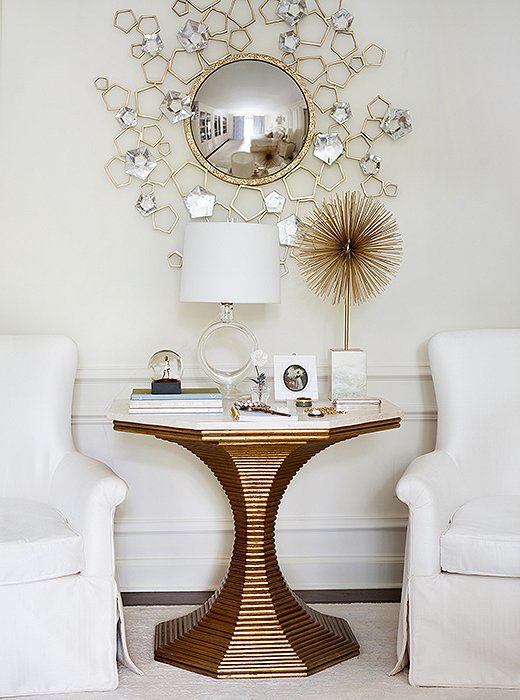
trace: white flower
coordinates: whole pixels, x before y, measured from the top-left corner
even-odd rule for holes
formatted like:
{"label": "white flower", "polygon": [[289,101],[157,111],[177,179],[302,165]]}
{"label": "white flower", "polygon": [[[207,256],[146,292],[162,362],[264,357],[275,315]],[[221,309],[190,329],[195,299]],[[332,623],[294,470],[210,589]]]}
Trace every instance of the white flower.
{"label": "white flower", "polygon": [[267,362],[268,358],[268,354],[264,351],[260,349],[257,349],[252,352],[250,356],[251,361],[254,366],[258,368],[264,366]]}

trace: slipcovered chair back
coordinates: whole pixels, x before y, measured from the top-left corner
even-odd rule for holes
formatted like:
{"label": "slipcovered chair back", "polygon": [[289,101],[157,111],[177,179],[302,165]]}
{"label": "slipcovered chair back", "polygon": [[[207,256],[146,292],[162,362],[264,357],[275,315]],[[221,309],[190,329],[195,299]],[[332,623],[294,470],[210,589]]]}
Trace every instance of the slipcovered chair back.
{"label": "slipcovered chair back", "polygon": [[2,396],[0,403],[0,497],[22,497],[41,501],[47,498],[52,473],[62,456],[73,449],[70,422],[72,397],[77,361],[77,348],[71,340],[62,336],[14,335],[0,335],[0,389]]}
{"label": "slipcovered chair back", "polygon": [[428,349],[438,408],[437,448],[450,454],[469,482],[474,484],[476,493],[481,495],[484,482],[488,493],[520,493],[520,330],[476,330],[439,333],[431,339]]}

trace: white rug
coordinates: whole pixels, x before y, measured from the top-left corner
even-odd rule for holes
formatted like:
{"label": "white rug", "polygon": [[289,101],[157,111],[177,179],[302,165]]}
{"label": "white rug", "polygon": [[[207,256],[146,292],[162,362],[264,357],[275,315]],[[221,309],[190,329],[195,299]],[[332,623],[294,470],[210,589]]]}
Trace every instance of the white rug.
{"label": "white rug", "polygon": [[125,609],[128,642],[131,655],[145,675],[141,677],[124,668],[120,668],[120,687],[114,692],[44,696],[49,700],[63,700],[66,696],[78,700],[159,700],[165,698],[172,700],[396,700],[420,699],[429,700],[513,700],[520,697],[519,691],[476,689],[413,688],[409,686],[406,671],[392,678],[386,675],[395,663],[395,645],[398,604],[365,604],[331,605],[312,605],[321,611],[348,619],[361,647],[361,655],[309,677],[300,679],[216,680],[153,661],[153,632],[156,623],[190,612],[194,607],[183,606],[153,607],[129,607]]}

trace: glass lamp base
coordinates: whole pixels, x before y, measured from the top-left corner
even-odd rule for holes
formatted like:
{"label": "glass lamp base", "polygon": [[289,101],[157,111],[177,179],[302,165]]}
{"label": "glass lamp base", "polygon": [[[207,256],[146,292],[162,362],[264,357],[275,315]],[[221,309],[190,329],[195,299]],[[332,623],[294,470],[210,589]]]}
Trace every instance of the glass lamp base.
{"label": "glass lamp base", "polygon": [[[229,321],[219,321],[211,324],[203,333],[198,344],[198,358],[206,374],[218,385],[224,398],[235,398],[238,396],[237,385],[246,378],[247,375],[251,373],[252,365],[250,357],[250,353],[258,347],[257,339],[250,329],[240,323],[231,320]],[[216,367],[209,362],[207,355],[210,348],[215,339],[215,333],[230,332],[244,336],[250,345],[250,349],[246,360],[243,365],[235,369],[227,370]]]}

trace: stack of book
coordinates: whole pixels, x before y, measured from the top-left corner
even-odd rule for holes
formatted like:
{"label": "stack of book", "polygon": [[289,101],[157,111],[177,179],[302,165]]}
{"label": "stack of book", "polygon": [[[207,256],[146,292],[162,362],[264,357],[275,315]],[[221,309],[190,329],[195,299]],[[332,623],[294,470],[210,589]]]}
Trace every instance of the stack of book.
{"label": "stack of book", "polygon": [[152,394],[150,389],[134,389],[131,395],[129,409],[129,413],[148,414],[200,414],[223,413],[222,395],[217,388],[187,388],[182,390],[180,394]]}

